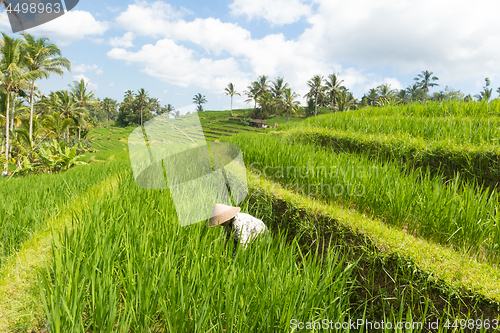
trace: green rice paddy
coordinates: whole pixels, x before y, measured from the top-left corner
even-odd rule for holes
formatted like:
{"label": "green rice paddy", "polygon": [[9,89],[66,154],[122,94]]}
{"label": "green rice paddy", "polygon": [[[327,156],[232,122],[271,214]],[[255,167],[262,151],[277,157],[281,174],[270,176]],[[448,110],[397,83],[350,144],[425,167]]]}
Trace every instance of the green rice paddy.
{"label": "green rice paddy", "polygon": [[[398,332],[460,332],[460,326],[444,328],[446,320],[499,320],[500,301],[498,264],[500,236],[497,188],[481,186],[479,180],[463,178],[460,171],[446,174],[444,168],[412,161],[410,157],[435,148],[435,142],[451,141],[450,146],[440,146],[444,152],[451,147],[470,159],[475,154],[459,145],[491,145],[495,150],[496,120],[500,103],[485,104],[417,104],[404,107],[371,108],[317,117],[274,130],[259,130],[246,127],[228,117],[228,112],[204,112],[199,115],[206,141],[230,141],[239,144],[249,172],[249,195],[241,205],[242,210],[262,219],[270,229],[272,237],[254,242],[245,250],[227,243],[222,228],[206,228],[204,222],[180,228],[170,190],[147,190],[136,186],[128,159],[127,137],[134,128],[95,129],[90,136],[95,151],[81,158],[91,164],[75,167],[64,173],[0,180],[0,246],[0,332],[263,332],[302,331],[291,323],[332,321],[327,331],[367,332],[367,327],[336,329],[334,323],[352,320],[423,323]],[[475,163],[468,164],[470,174],[480,174]],[[429,323],[440,320],[440,329],[429,329]],[[370,152],[375,146],[379,143],[380,156]],[[404,150],[401,141],[414,148]],[[479,123],[479,130],[471,131]]]}

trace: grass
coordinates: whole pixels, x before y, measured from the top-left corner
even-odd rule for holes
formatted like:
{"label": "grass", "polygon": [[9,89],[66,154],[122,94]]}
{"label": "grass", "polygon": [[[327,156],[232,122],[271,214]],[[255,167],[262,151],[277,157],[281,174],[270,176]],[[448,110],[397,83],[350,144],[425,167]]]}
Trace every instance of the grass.
{"label": "grass", "polygon": [[366,134],[349,130],[330,129],[321,127],[297,127],[286,131],[273,132],[291,143],[297,142],[312,143],[333,150],[366,155],[379,160],[393,161],[409,165],[415,168],[429,168],[433,174],[443,174],[448,180],[460,173],[462,179],[493,187],[498,186],[500,175],[500,146],[488,144],[475,145],[469,144],[459,144],[446,140],[428,142],[420,137],[412,137],[406,133],[395,134]]}
{"label": "grass", "polygon": [[[107,179],[94,185],[81,195],[72,197],[64,205],[60,206],[57,213],[46,216],[46,225],[35,233],[21,245],[16,253],[5,260],[2,266],[2,274],[0,278],[0,332],[16,332],[25,331],[29,328],[41,327],[46,325],[42,315],[43,311],[39,286],[40,280],[38,272],[43,269],[50,259],[51,236],[53,232],[58,232],[69,225],[73,213],[83,212],[90,201],[102,199],[104,193],[112,192],[116,185],[116,178],[108,174]],[[120,165],[105,165],[106,168],[115,168]]]}
{"label": "grass", "polygon": [[485,144],[498,146],[500,135],[500,117],[496,116],[480,117],[459,116],[439,117],[430,117],[406,115],[398,113],[391,115],[368,115],[364,109],[309,118],[298,126],[303,127],[309,127],[335,129],[345,131],[350,131],[362,134],[382,134],[398,136],[407,136],[411,138],[420,138],[429,143],[437,141],[448,141],[456,144],[479,145]]}
{"label": "grass", "polygon": [[[169,190],[147,190],[136,187],[130,168],[126,141],[132,128],[98,129],[91,134],[93,145],[98,151],[81,157],[92,164],[55,176],[59,180],[85,169],[75,181],[83,190],[60,194],[53,210],[60,213],[44,223],[42,216],[32,235],[19,243],[16,255],[7,256],[0,285],[0,330],[13,332],[45,328],[52,332],[107,332],[124,331],[147,332],[213,332],[293,331],[291,320],[314,322],[326,318],[335,321],[351,320],[428,322],[432,320],[498,318],[500,298],[498,268],[480,260],[495,260],[498,233],[496,217],[497,193],[454,178],[451,182],[420,169],[402,165],[388,158],[377,160],[362,152],[356,155],[326,151],[311,143],[292,143],[293,132],[288,138],[255,132],[238,124],[226,123],[227,112],[205,112],[199,114],[203,129],[214,133],[211,139],[237,142],[242,149],[248,167],[262,176],[250,178],[250,196],[241,204],[242,210],[262,219],[271,230],[272,238],[252,244],[248,250],[237,249],[233,260],[233,244],[227,243],[221,228],[206,228],[203,223],[180,227]],[[362,184],[366,190],[362,196],[302,195],[293,185],[309,187],[326,182],[332,185]],[[281,175],[278,169],[265,169],[273,176],[266,180],[261,171],[266,167],[285,167]],[[334,167],[335,175],[323,173],[321,166]],[[286,175],[287,166],[299,172],[296,176]],[[103,183],[98,172],[109,172]],[[25,177],[27,192],[30,180],[36,177]],[[24,200],[28,201],[33,194],[27,193]],[[424,105],[418,112],[425,116]],[[426,331],[418,328],[410,332]]]}
{"label": "grass", "polygon": [[315,252],[302,252],[296,241],[286,245],[285,238],[276,234],[267,244],[254,244],[244,252],[239,247],[233,262],[231,246],[225,248],[225,238],[221,228],[207,229],[203,223],[181,228],[177,222],[173,204],[165,190],[147,191],[136,187],[129,172],[120,180],[119,193],[93,203],[84,214],[75,216],[72,229],[54,239],[54,260],[45,275],[43,286],[45,303],[50,326],[54,332],[87,331],[176,331],[205,332],[213,329],[239,332],[261,330],[282,330],[292,318],[302,319],[327,317],[342,321],[347,314],[349,294],[349,276],[353,265],[344,265],[344,253],[332,249],[322,256]]}
{"label": "grass", "polygon": [[20,245],[34,234],[46,227],[48,217],[58,214],[60,208],[73,197],[79,196],[92,186],[108,178],[112,172],[109,165],[101,164],[100,165],[80,166],[59,174],[51,174],[33,175],[26,177],[13,178],[8,181],[4,178],[0,179],[0,270],[5,259],[18,250]]}
{"label": "grass", "polygon": [[414,170],[408,166],[402,166],[397,163],[384,161],[375,161],[364,155],[355,156],[348,153],[333,153],[319,149],[313,144],[296,143],[292,145],[280,137],[265,135],[240,135],[232,136],[231,141],[239,145],[242,149],[246,165],[259,174],[273,179],[307,196],[325,199],[368,213],[412,234],[447,245],[454,246],[468,255],[476,256],[484,260],[488,259],[494,262],[498,260],[498,244],[500,240],[500,233],[497,210],[499,195],[493,190],[479,188],[473,184],[461,183],[457,175],[451,182],[445,182],[441,176],[432,176],[428,170]]}
{"label": "grass", "polygon": [[[473,260],[445,246],[440,246],[408,234],[381,221],[338,205],[312,199],[284,188],[278,184],[254,173],[249,173],[249,183],[255,190],[250,198],[250,202],[263,209],[266,216],[272,217],[269,221],[270,227],[279,230],[287,229],[289,235],[303,234],[304,247],[325,246],[324,239],[335,238],[338,245],[348,247],[359,261],[353,271],[356,281],[351,302],[352,309],[359,308],[364,309],[366,318],[382,320],[388,309],[397,310],[400,306],[404,307],[404,313],[412,313],[420,319],[430,321],[470,316],[474,318],[497,318],[500,305],[500,272],[498,268]],[[353,310],[350,315],[361,315]],[[267,202],[267,206],[261,206],[260,202]]]}

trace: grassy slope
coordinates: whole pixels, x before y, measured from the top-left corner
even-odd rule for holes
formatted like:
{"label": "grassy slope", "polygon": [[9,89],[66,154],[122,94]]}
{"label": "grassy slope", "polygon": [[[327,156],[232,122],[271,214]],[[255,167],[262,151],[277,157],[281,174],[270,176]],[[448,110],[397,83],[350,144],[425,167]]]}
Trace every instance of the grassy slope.
{"label": "grassy slope", "polygon": [[[383,261],[383,257],[392,253],[401,256],[404,260],[395,265],[401,267],[408,264],[407,260],[414,262],[422,269],[427,272],[431,271],[431,280],[440,280],[445,282],[441,289],[452,287],[451,293],[455,295],[455,302],[448,303],[453,307],[462,302],[469,302],[465,308],[465,312],[472,310],[472,314],[479,314],[492,315],[490,309],[495,308],[486,305],[488,301],[478,301],[475,295],[460,298],[460,286],[470,287],[470,283],[475,284],[473,289],[482,294],[487,293],[491,298],[496,299],[499,291],[494,288],[499,285],[495,279],[489,279],[485,273],[488,269],[477,263],[471,262],[446,248],[441,248],[430,243],[426,243],[398,231],[392,230],[380,222],[368,219],[364,216],[338,206],[325,205],[318,202],[309,200],[275,187],[269,187],[269,182],[254,179],[251,184],[259,194],[259,189],[265,191],[264,193],[280,200],[284,200],[286,205],[300,209],[287,217],[291,219],[286,223],[297,223],[301,224],[300,232],[314,233],[327,226],[318,227],[318,216],[330,216],[329,224],[334,220],[339,224],[355,231],[362,239],[365,234],[376,244],[377,251],[381,253],[380,259],[373,271],[365,271],[361,277],[370,281],[366,285],[379,288],[380,284],[375,283],[378,278],[370,275],[383,275],[388,280],[404,281],[397,273],[391,277],[387,274],[394,274]],[[27,279],[23,281],[6,279],[1,280],[0,287],[0,293],[5,301],[5,290],[11,290],[15,284],[28,289],[19,291],[22,288],[13,288],[19,292],[21,303],[11,304],[10,318],[16,318],[22,322],[27,321],[19,319],[33,309],[33,295],[25,296],[35,291],[27,291],[35,282],[32,275],[30,280],[29,275],[33,273],[33,268],[40,268],[40,260],[43,256],[36,258],[39,252],[33,251],[43,243],[46,247],[51,233],[47,231],[33,238],[36,240],[26,243],[17,258],[26,258],[11,260],[11,272]],[[120,159],[126,155],[126,148],[125,141],[129,129],[112,128],[108,130],[104,129],[98,129],[91,135],[95,138],[93,143],[100,151],[94,154],[88,154],[83,158],[88,161],[103,161],[115,158]],[[248,211],[258,216],[266,217],[265,213],[269,213],[270,204],[262,197],[258,203],[252,202],[251,196]],[[371,319],[383,314],[384,310],[378,309],[382,314],[375,313],[380,306],[389,303],[379,303],[375,301],[376,305],[372,310]],[[379,291],[373,290],[371,296],[374,300],[386,298]],[[397,289],[385,296],[402,297],[401,290]],[[415,310],[424,303],[411,301],[405,303],[413,303],[409,309]],[[415,290],[423,289],[425,278],[414,285]],[[434,303],[430,305],[439,311],[443,311],[443,306]],[[207,124],[201,118],[205,128],[217,128],[218,126]],[[418,296],[430,298],[430,292],[424,291]],[[5,318],[5,308],[0,308],[1,317]],[[281,223],[285,221],[285,215],[278,215]],[[480,308],[474,308],[473,302],[480,302]],[[34,267],[25,266],[25,262],[32,262]],[[475,267],[476,271],[467,270],[463,267]],[[387,314],[398,310],[394,309],[386,309]],[[347,246],[352,242],[348,239],[343,239]],[[404,277],[411,283],[411,274]],[[452,309],[447,314],[459,314]],[[431,318],[440,316],[436,311]],[[94,193],[88,197],[99,198]],[[441,291],[436,298],[442,298]],[[90,191],[99,191],[99,187]],[[301,214],[298,219],[294,214]],[[301,218],[307,223],[300,223]],[[35,239],[41,237],[43,241]],[[422,262],[429,266],[422,266]],[[444,256],[438,261],[440,255]],[[22,272],[17,272],[20,267]],[[415,296],[410,293],[405,295]],[[26,302],[31,302],[29,307]],[[222,116],[222,112],[217,114]],[[495,272],[492,276],[497,276]]]}
{"label": "grassy slope", "polygon": [[[32,175],[9,180],[1,179],[2,203],[0,210],[0,223],[10,223],[14,221],[23,221],[24,223],[11,224],[10,228],[17,227],[16,234],[4,226],[1,231],[9,237],[11,249],[7,252],[4,241],[4,252],[7,256],[2,260],[0,280],[0,332],[24,331],[29,327],[33,328],[41,325],[42,304],[40,299],[37,275],[39,270],[43,269],[50,255],[52,231],[58,232],[68,226],[73,214],[82,214],[89,202],[100,199],[104,192],[112,190],[116,181],[113,177],[129,165],[125,142],[105,140],[100,144],[93,144],[99,152],[83,155],[81,159],[91,163],[88,165],[77,166],[66,172],[55,174]],[[90,137],[105,136],[122,136],[127,133],[129,129],[116,129],[112,130],[98,129]],[[12,250],[17,251],[14,255],[9,255]],[[112,163],[101,163],[106,160]]]}
{"label": "grassy slope", "polygon": [[409,105],[380,108],[371,107],[347,112],[310,118],[302,123],[285,126],[280,133],[296,141],[311,142],[334,151],[344,151],[359,154],[368,154],[376,159],[396,160],[416,168],[428,168],[435,174],[444,174],[449,180],[459,173],[465,179],[494,187],[498,185],[500,173],[500,148],[499,144],[500,134],[500,118],[498,117],[500,102],[495,100],[488,108],[484,103],[471,102],[467,103],[451,102],[422,104],[414,103]]}

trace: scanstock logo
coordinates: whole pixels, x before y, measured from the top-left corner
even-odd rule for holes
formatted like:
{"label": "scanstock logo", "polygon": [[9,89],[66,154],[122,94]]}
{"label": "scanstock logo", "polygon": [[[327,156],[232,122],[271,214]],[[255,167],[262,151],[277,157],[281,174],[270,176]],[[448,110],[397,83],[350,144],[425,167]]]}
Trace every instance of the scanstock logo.
{"label": "scanstock logo", "polygon": [[3,2],[7,7],[7,12],[13,33],[26,30],[45,23],[57,18],[63,15],[72,9],[78,4],[79,0],[42,0],[34,1],[4,0]]}
{"label": "scanstock logo", "polygon": [[165,114],[149,121],[142,127],[137,127],[129,136],[128,142],[131,166],[136,184],[140,187],[148,189],[169,189],[177,214],[180,225],[185,226],[206,220],[210,217],[215,204],[237,205],[247,196],[248,192],[246,170],[240,148],[237,144],[222,142],[213,142],[207,143],[197,112],[171,120]]}

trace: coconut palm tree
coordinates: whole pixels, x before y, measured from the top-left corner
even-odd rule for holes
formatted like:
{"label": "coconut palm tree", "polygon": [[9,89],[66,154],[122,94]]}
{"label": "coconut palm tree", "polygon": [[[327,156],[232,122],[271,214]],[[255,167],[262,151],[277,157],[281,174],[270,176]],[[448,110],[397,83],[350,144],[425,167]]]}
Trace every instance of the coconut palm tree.
{"label": "coconut palm tree", "polygon": [[232,113],[233,107],[233,96],[236,95],[241,96],[241,94],[236,92],[234,87],[233,83],[229,83],[225,90],[224,94],[230,96],[231,98],[231,116],[233,116],[233,111]]}
{"label": "coconut palm tree", "polygon": [[286,110],[287,114],[287,122],[289,121],[289,117],[292,112],[296,114],[296,116],[300,105],[300,102],[295,99],[301,95],[299,95],[294,92],[292,92],[290,88],[288,88],[283,91],[283,95],[281,101],[281,112],[285,110]]}
{"label": "coconut palm tree", "polygon": [[397,96],[397,97],[401,103],[407,103],[409,102],[411,97],[406,89],[402,89],[398,91]]}
{"label": "coconut palm tree", "polygon": [[82,79],[79,81],[73,81],[73,86],[69,86],[71,90],[71,96],[74,100],[79,108],[78,112],[82,114],[78,116],[79,132],[78,130],[79,141],[81,138],[81,126],[85,124],[84,118],[88,117],[88,111],[87,107],[92,105],[96,105],[100,103],[99,99],[95,99],[93,91],[87,91],[88,84]]}
{"label": "coconut palm tree", "polygon": [[0,73],[2,73],[0,81],[7,94],[5,122],[6,129],[5,152],[6,159],[9,160],[10,156],[10,116],[8,111],[10,106],[10,94],[18,89],[19,85],[32,78],[32,74],[26,73],[24,66],[24,55],[25,51],[23,47],[22,48],[23,40],[12,38],[2,32],[2,37],[0,40],[0,55],[1,59],[0,64]]}
{"label": "coconut palm tree", "polygon": [[323,76],[315,75],[313,78],[306,82],[308,83],[306,84],[310,87],[310,91],[304,96],[307,98],[313,98],[315,103],[314,115],[316,116],[317,114],[317,109],[318,99],[319,95],[324,93],[325,88],[322,84],[323,80]]}
{"label": "coconut palm tree", "polygon": [[139,108],[140,114],[140,125],[142,128],[143,124],[143,112],[145,108],[149,105],[149,98],[148,93],[144,88],[140,88],[138,92],[135,100]]}
{"label": "coconut palm tree", "polygon": [[208,103],[205,97],[205,96],[200,93],[197,93],[193,99],[193,103],[196,104],[197,104],[197,112],[200,112],[204,111],[203,108],[202,104]]}
{"label": "coconut palm tree", "polygon": [[249,90],[245,90],[244,93],[248,98],[244,101],[247,103],[251,103],[249,102],[254,101],[254,111],[256,108],[258,96],[259,88],[254,82],[249,86],[246,88]]}
{"label": "coconut palm tree", "polygon": [[51,74],[63,75],[64,69],[71,70],[70,62],[67,58],[61,57],[61,50],[54,44],[50,43],[48,38],[41,38],[37,39],[29,34],[24,34],[26,52],[25,57],[27,69],[34,74],[34,76],[31,81],[30,90],[30,118],[29,134],[30,140],[32,140],[33,126],[33,112],[34,98],[35,80],[40,79],[45,79],[49,78]]}
{"label": "coconut palm tree", "polygon": [[285,90],[289,88],[289,87],[288,83],[284,83],[284,78],[278,76],[274,82],[272,82],[271,92],[273,98],[277,99],[281,99],[282,96]]}
{"label": "coconut palm tree", "polygon": [[338,74],[330,74],[326,80],[325,78],[325,88],[330,104],[330,105],[332,113],[336,104],[337,95],[339,94],[342,89],[341,83],[345,81],[343,80],[339,80],[338,78]]}
{"label": "coconut palm tree", "polygon": [[110,113],[114,110],[116,113],[117,105],[117,101],[113,99],[109,98],[106,97],[101,103],[101,105],[106,115],[106,127],[108,127],[109,121],[109,117]]}
{"label": "coconut palm tree", "polygon": [[45,115],[42,121],[42,124],[46,130],[48,130],[51,135],[55,138],[58,143],[61,137],[64,137],[71,124],[74,123],[73,119],[64,119],[60,113],[54,111],[50,114]]}
{"label": "coconut palm tree", "polygon": [[268,92],[269,92],[268,78],[266,75],[262,75],[258,77],[258,78],[254,83],[256,88],[258,89],[257,94],[257,98]]}
{"label": "coconut palm tree", "polygon": [[432,76],[434,72],[428,72],[430,71],[426,70],[424,71],[423,71],[414,78],[415,81],[417,81],[418,86],[424,90],[427,94],[429,91],[429,87],[432,87],[440,85],[431,81],[435,81],[439,80],[437,76]]}
{"label": "coconut palm tree", "polygon": [[[63,90],[55,92],[57,96],[55,108],[61,115],[65,120],[69,119],[72,120],[72,124],[79,125],[79,130],[81,127],[76,120],[79,116],[76,114],[80,112],[85,113],[87,110],[83,107],[81,107],[77,101],[70,92]],[[70,126],[66,126],[66,135],[65,140],[69,141],[70,135]]]}
{"label": "coconut palm tree", "polygon": [[422,87],[420,87],[418,83],[416,83],[411,86],[407,87],[406,90],[411,97],[411,100],[414,101],[421,100],[425,100],[427,95]]}
{"label": "coconut palm tree", "polygon": [[348,91],[344,89],[338,94],[337,107],[338,111],[349,111],[351,107],[352,107],[356,104],[356,100],[353,97],[351,93],[347,92]]}
{"label": "coconut palm tree", "polygon": [[394,98],[396,94],[394,90],[391,89],[391,85],[389,84],[383,84],[377,87],[377,91],[379,95],[379,101],[381,104],[385,104],[388,100],[390,100]]}
{"label": "coconut palm tree", "polygon": [[274,114],[275,107],[277,106],[277,100],[275,100],[272,96],[270,92],[266,92],[260,96],[258,100],[258,103],[260,107],[260,112],[255,112],[259,109],[254,109],[254,117],[259,118],[265,119],[269,118],[272,114]]}
{"label": "coconut palm tree", "polygon": [[483,91],[480,92],[480,94],[473,96],[475,97],[479,100],[477,101],[484,101],[488,102],[491,96],[492,92],[492,88],[489,89],[491,82],[489,78],[485,78],[485,86],[483,87]]}
{"label": "coconut palm tree", "polygon": [[175,109],[172,104],[167,104],[163,109],[164,112],[167,113],[168,117],[170,117],[170,114],[174,112],[175,110]]}

